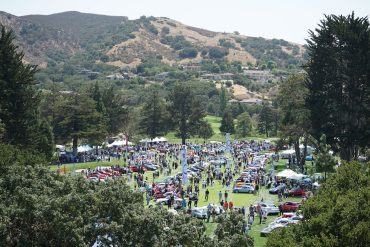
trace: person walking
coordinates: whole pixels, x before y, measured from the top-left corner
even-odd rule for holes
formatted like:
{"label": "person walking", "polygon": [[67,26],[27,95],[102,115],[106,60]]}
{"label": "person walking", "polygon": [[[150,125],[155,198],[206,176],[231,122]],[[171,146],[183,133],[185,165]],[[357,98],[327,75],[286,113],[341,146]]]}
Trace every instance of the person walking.
{"label": "person walking", "polygon": [[209,197],[209,193],[210,193],[208,189],[208,187],[205,192],[205,200],[208,201]]}

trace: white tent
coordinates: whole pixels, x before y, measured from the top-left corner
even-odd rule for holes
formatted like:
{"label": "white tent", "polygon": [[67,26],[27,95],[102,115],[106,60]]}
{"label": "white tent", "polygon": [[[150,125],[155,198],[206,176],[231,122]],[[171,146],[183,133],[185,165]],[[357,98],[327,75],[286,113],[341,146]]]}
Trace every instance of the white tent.
{"label": "white tent", "polygon": [[299,175],[297,173],[290,169],[286,169],[276,174],[277,177],[288,177],[295,176]]}
{"label": "white tent", "polygon": [[290,157],[288,156],[292,156],[295,155],[295,150],[285,150],[280,153],[281,158],[286,159]]}
{"label": "white tent", "polygon": [[[108,147],[119,146],[126,146],[126,140],[116,140],[112,143],[107,145]],[[133,145],[133,143],[128,141],[127,145],[128,144],[129,145]]]}
{"label": "white tent", "polygon": [[92,150],[93,148],[88,145],[82,145],[77,148],[78,150],[78,152],[86,152]]}
{"label": "white tent", "polygon": [[301,180],[309,176],[302,174],[297,174],[295,175],[290,176],[286,177],[289,179],[296,180]]}
{"label": "white tent", "polygon": [[163,137],[157,137],[153,139],[152,142],[167,142],[167,139]]}

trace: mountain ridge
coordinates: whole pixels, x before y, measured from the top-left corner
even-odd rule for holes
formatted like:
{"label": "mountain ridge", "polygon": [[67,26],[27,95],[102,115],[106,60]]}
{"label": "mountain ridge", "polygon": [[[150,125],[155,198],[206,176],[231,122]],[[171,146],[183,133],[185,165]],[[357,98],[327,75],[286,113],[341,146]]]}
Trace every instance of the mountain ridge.
{"label": "mountain ridge", "polygon": [[156,58],[167,64],[185,64],[200,63],[207,60],[225,59],[230,62],[237,61],[244,65],[266,64],[270,61],[276,63],[278,67],[299,66],[304,60],[305,47],[301,45],[279,39],[267,39],[242,35],[235,33],[224,33],[188,26],[178,21],[163,17],[142,17],[135,20],[130,20],[124,16],[112,16],[70,11],[48,15],[35,15],[17,16],[0,11],[0,24],[13,29],[19,46],[25,52],[25,61],[45,67],[54,63],[66,63],[72,57],[80,56],[82,60],[86,60],[96,63],[103,63],[119,67],[135,67],[143,61],[149,58]]}

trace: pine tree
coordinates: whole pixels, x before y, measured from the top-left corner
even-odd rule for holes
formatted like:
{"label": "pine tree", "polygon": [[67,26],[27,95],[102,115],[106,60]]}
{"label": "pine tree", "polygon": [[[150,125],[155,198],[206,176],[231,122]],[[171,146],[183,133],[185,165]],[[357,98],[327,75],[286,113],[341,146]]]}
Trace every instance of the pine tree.
{"label": "pine tree", "polygon": [[8,31],[1,25],[0,50],[0,119],[4,130],[3,137],[3,141],[11,144],[18,145],[25,148],[36,150],[50,157],[53,147],[52,139],[50,135],[50,128],[46,122],[41,119],[39,108],[40,102],[40,94],[35,86],[34,75],[37,70],[36,66],[23,64],[24,53],[17,51],[17,46],[13,44],[14,36],[12,31]]}
{"label": "pine tree", "polygon": [[348,16],[326,16],[315,31],[310,31],[310,37],[308,44],[309,61],[306,68],[309,80],[307,85],[309,90],[307,105],[311,112],[313,135],[317,140],[323,133],[327,138],[327,142],[340,153],[342,159],[349,161],[357,158],[359,149],[370,145],[370,24],[368,18],[357,18],[353,13]]}
{"label": "pine tree", "polygon": [[267,102],[263,102],[262,108],[258,119],[258,129],[261,134],[266,134],[267,137],[269,137],[269,130],[270,132],[273,128],[274,124],[274,118],[272,108],[269,106]]}
{"label": "pine tree", "polygon": [[225,134],[226,133],[234,134],[235,133],[234,120],[231,111],[228,109],[226,109],[223,115],[221,122],[220,131]]}
{"label": "pine tree", "polygon": [[158,90],[152,90],[146,102],[143,107],[142,112],[142,118],[140,122],[140,126],[143,133],[151,138],[154,138],[162,135],[166,133],[166,126],[167,114],[165,106],[164,101],[160,98]]}

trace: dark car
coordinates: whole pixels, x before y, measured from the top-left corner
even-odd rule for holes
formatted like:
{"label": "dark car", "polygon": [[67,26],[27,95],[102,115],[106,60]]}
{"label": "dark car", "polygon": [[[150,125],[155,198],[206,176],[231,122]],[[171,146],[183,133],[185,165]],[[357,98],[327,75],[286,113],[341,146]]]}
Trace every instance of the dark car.
{"label": "dark car", "polygon": [[281,191],[285,191],[283,190],[287,187],[286,186],[285,184],[281,184],[277,186],[270,189],[269,192],[271,194],[278,194],[279,190]]}

